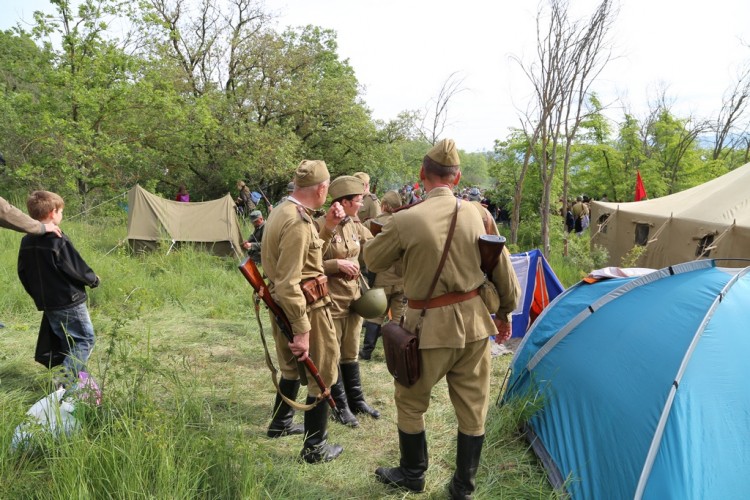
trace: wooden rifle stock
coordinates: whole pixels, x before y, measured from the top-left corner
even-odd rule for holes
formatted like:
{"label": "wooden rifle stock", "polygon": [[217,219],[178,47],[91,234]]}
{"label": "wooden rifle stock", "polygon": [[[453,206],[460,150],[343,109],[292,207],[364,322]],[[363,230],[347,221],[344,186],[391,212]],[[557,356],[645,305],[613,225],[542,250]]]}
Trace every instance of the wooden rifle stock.
{"label": "wooden rifle stock", "polygon": [[373,219],[371,219],[370,222],[370,231],[373,236],[377,236],[382,230],[384,225],[380,222]]}
{"label": "wooden rifle stock", "polygon": [[506,241],[506,238],[502,236],[485,234],[481,236],[478,241],[479,251],[480,249],[481,264],[480,266],[483,272],[489,277],[498,263]]}
{"label": "wooden rifle stock", "polygon": [[[238,267],[240,271],[253,288],[255,292],[263,301],[269,309],[276,323],[284,335],[290,342],[294,342],[294,334],[290,323],[284,312],[271,296],[270,292],[255,263],[252,259],[246,258]],[[322,397],[326,399],[333,412],[335,417],[340,419],[339,411],[336,406],[335,402],[320,375],[317,368],[312,360],[308,357],[303,363],[316,382],[321,391]]]}

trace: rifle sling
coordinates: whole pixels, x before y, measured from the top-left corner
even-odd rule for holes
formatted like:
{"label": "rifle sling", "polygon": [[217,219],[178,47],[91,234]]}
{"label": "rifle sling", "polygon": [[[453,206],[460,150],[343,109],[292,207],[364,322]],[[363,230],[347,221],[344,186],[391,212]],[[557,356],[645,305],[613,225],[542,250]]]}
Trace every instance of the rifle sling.
{"label": "rifle sling", "polygon": [[260,335],[264,350],[266,363],[271,373],[272,380],[277,392],[285,403],[294,409],[300,411],[307,411],[312,409],[325,400],[319,397],[314,404],[307,405],[299,403],[286,397],[281,391],[278,384],[278,371],[275,367],[269,351],[265,337],[262,323],[260,317],[260,300],[255,293],[254,296],[254,306],[257,322],[258,322]]}

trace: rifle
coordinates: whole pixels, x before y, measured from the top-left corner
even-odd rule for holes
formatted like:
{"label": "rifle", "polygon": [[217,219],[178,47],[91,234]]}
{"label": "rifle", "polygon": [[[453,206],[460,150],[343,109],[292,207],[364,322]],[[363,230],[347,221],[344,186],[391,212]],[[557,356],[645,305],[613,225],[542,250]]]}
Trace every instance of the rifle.
{"label": "rifle", "polygon": [[260,193],[265,201],[270,211],[271,208],[272,209],[273,206],[269,200],[260,186],[258,186],[258,189]]}
{"label": "rifle", "polygon": [[[290,342],[294,342],[294,337],[291,325],[284,312],[271,296],[270,292],[255,263],[252,259],[247,258],[238,266],[240,271],[253,288],[256,294],[265,303],[279,328],[284,335]],[[321,391],[322,398],[326,399],[335,417],[340,420],[340,412],[336,404],[318,371],[313,361],[308,357],[303,363],[314,379]]]}
{"label": "rifle", "polygon": [[502,253],[506,240],[506,238],[502,236],[485,234],[481,236],[478,241],[479,251],[480,249],[481,264],[480,266],[483,272],[489,277],[499,261],[500,254]]}

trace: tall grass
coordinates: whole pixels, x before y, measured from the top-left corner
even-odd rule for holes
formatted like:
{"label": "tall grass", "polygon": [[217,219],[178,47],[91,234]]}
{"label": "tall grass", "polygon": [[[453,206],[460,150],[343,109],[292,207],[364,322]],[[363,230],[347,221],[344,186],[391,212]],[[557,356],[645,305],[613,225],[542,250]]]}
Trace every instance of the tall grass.
{"label": "tall grass", "polygon": [[[10,452],[11,437],[30,405],[51,391],[51,374],[32,360],[40,315],[20,285],[15,272],[19,234],[0,230],[0,319],[7,327],[0,330],[0,493],[0,498],[199,498],[216,499],[277,498],[403,498],[404,494],[374,481],[375,467],[397,465],[399,456],[392,383],[379,345],[372,360],[361,364],[368,402],[384,414],[378,421],[362,416],[360,428],[354,430],[330,423],[329,441],[344,445],[344,454],[335,462],[308,466],[296,460],[303,442],[299,435],[270,441],[265,436],[274,396],[251,303],[251,290],[235,267],[237,262],[184,248],[166,255],[162,252],[133,257],[119,244],[125,237],[124,220],[109,217],[104,224],[82,220],[64,221],[63,226],[82,255],[102,279],[101,287],[90,292],[90,309],[98,340],[88,368],[103,388],[102,406],[77,405],[76,416],[81,423],[81,431],[58,439],[43,435],[22,452]],[[555,498],[542,469],[518,432],[518,414],[510,407],[491,406],[476,498]],[[444,382],[436,387],[426,419],[430,459],[425,498],[443,498],[455,464],[456,422]],[[493,401],[497,398],[510,357],[493,360]],[[261,311],[265,334],[271,332],[267,312]]]}

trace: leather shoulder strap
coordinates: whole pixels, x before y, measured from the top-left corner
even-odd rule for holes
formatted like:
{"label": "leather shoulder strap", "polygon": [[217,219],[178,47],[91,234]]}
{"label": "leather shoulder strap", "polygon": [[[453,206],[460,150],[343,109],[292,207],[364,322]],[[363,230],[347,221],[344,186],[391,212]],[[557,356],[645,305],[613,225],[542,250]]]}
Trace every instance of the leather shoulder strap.
{"label": "leather shoulder strap", "polygon": [[457,217],[461,204],[461,199],[456,197],[456,207],[451,222],[446,241],[442,255],[434,277],[430,287],[430,289],[426,298],[426,306],[421,310],[420,319],[425,315],[426,311],[429,307],[429,303],[442,270],[446,261],[453,235],[454,234],[457,221]]}

